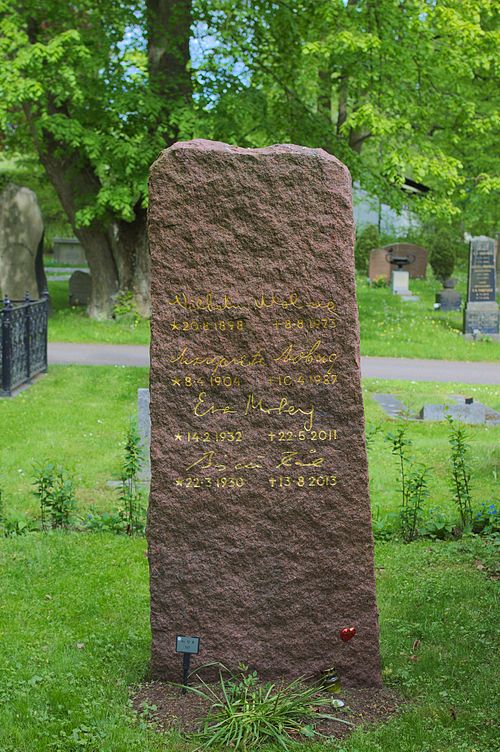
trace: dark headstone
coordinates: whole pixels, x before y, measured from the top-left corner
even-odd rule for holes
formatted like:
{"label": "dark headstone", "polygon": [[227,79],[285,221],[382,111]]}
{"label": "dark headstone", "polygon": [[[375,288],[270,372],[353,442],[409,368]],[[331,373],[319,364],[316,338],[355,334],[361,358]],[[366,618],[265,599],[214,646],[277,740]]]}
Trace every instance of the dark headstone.
{"label": "dark headstone", "polygon": [[468,293],[464,319],[464,332],[466,336],[482,336],[499,337],[499,310],[496,298],[495,240],[485,237],[478,237],[471,240],[470,245],[468,285]]}
{"label": "dark headstone", "polygon": [[[217,660],[234,669],[243,660],[265,678],[309,676],[335,665],[347,685],[380,685],[379,647],[362,396],[360,388],[359,330],[355,294],[351,181],[345,165],[323,151],[284,144],[254,151],[202,140],[176,144],[162,153],[152,168],[150,182],[149,233],[152,259],[151,442],[152,481],[148,525],[148,542],[151,582],[152,676],[179,681],[179,657],[174,653],[177,634],[201,636],[201,652],[194,666]],[[340,629],[355,626],[358,635],[346,644],[339,637]]]}
{"label": "dark headstone", "polygon": [[451,288],[445,288],[436,293],[435,300],[439,305],[441,311],[453,311],[461,309],[462,302],[460,294],[455,290]]}
{"label": "dark headstone", "polygon": [[92,286],[91,276],[89,273],[78,270],[71,275],[69,282],[69,306],[88,306],[90,302]]}
{"label": "dark headstone", "polygon": [[43,241],[44,229],[42,216],[35,193],[29,189],[10,182],[0,194],[0,297],[7,295],[11,300],[24,300],[27,291],[32,299],[38,299],[46,288],[46,281],[43,269]]}

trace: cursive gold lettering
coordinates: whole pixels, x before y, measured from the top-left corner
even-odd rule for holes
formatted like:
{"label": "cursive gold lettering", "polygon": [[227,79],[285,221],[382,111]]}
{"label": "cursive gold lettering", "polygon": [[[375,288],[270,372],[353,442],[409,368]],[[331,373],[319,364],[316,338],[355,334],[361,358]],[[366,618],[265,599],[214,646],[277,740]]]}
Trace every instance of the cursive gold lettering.
{"label": "cursive gold lettering", "polygon": [[225,356],[214,355],[191,356],[186,346],[177,355],[170,358],[171,365],[198,366],[212,366],[213,368],[211,375],[215,376],[220,369],[224,369],[236,366],[247,367],[265,366],[266,364],[263,356],[260,351],[250,355],[245,354],[227,359]]}
{"label": "cursive gold lettering", "polygon": [[270,406],[265,405],[262,398],[257,398],[252,392],[248,396],[244,414],[246,416],[254,409],[269,415],[275,413],[279,415],[286,414],[293,416],[297,414],[303,415],[307,417],[304,426],[304,430],[312,430],[315,411],[314,404],[307,410],[296,406],[289,402],[287,397],[281,397],[278,405]]}
{"label": "cursive gold lettering", "polygon": [[335,352],[326,352],[320,350],[322,344],[321,340],[317,340],[308,350],[295,350],[292,344],[286,347],[282,353],[273,359],[277,363],[285,363],[299,364],[304,363],[309,364],[321,364],[334,363],[338,357]]}
{"label": "cursive gold lettering", "polygon": [[[295,451],[284,451],[282,455],[280,462],[276,465],[276,469],[285,468],[290,468],[294,466],[303,467],[316,467],[314,468],[322,467],[324,462],[325,457],[316,457],[311,461],[309,462],[297,459],[299,452]],[[315,454],[316,450],[310,450],[310,454]]]}
{"label": "cursive gold lettering", "polygon": [[198,400],[193,410],[194,414],[198,417],[204,417],[209,414],[212,415],[218,413],[227,414],[234,413],[237,412],[228,405],[221,407],[217,407],[213,404],[212,404],[205,408],[205,400],[206,392],[200,392],[198,396]]}

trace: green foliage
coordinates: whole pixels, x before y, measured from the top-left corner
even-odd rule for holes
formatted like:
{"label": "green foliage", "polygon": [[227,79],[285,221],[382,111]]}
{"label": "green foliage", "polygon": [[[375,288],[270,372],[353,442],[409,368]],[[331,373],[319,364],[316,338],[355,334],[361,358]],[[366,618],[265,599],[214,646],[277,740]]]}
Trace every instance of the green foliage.
{"label": "green foliage", "polygon": [[83,528],[91,532],[109,532],[122,534],[127,532],[123,514],[116,510],[110,512],[97,510],[96,508],[90,510],[83,520]]}
{"label": "green foliage", "polygon": [[460,514],[461,524],[463,530],[470,530],[472,526],[473,515],[471,489],[470,481],[471,479],[471,470],[468,456],[470,447],[467,441],[467,434],[464,426],[448,416],[447,418],[449,425],[449,443],[451,448],[450,459],[452,474],[450,484],[454,500]]}
{"label": "green foliage", "polygon": [[[412,2],[345,0],[290,0],[278,3],[268,0],[248,4],[247,0],[199,0],[204,26],[199,32],[205,51],[197,72],[201,101],[209,104],[213,133],[221,139],[253,146],[281,141],[325,148],[347,163],[355,182],[397,209],[406,203],[423,217],[448,218],[462,214],[467,226],[483,224],[480,233],[496,231],[497,213],[493,202],[499,158],[495,145],[499,116],[495,101],[495,61],[498,42],[496,3],[492,0],[419,0]],[[407,176],[430,187],[430,191],[409,201],[401,188]]]}
{"label": "green foliage", "polygon": [[389,284],[386,278],[382,276],[378,276],[371,280],[371,286],[374,288],[389,288]]}
{"label": "green foliage", "polygon": [[130,322],[134,328],[137,328],[142,319],[138,311],[133,292],[129,290],[123,290],[114,295],[113,318],[119,321]]}
{"label": "green foliage", "polygon": [[434,273],[435,277],[443,283],[452,276],[457,256],[457,251],[464,245],[460,238],[459,232],[454,225],[447,225],[442,223],[427,225],[423,230],[423,234],[422,242],[428,249],[430,253],[430,264]]}
{"label": "green foliage", "polygon": [[135,423],[131,421],[126,435],[124,457],[122,467],[120,497],[121,506],[119,514],[123,521],[128,535],[144,532],[145,520],[145,512],[143,496],[138,483],[138,476],[142,465],[144,453],[141,447],[140,438]]}
{"label": "green foliage", "polygon": [[[201,688],[187,687],[190,691],[202,697],[211,703],[211,708],[200,732],[195,737],[201,748],[232,749],[242,752],[261,749],[270,744],[284,750],[291,749],[297,742],[292,735],[297,734],[299,738],[309,739],[322,736],[315,728],[316,722],[322,719],[334,719],[325,709],[336,706],[336,700],[322,697],[317,686],[305,686],[299,679],[282,687],[269,683],[260,683],[256,672],[249,672],[248,667],[240,664],[240,673],[235,675],[223,666],[219,666],[219,685],[213,686],[201,681]],[[335,718],[338,722],[351,725],[346,719]],[[223,672],[229,674],[229,679],[224,678]]]}
{"label": "green foliage", "polygon": [[355,261],[356,269],[361,272],[366,274],[368,273],[369,255],[371,250],[380,247],[380,235],[377,226],[373,225],[369,225],[357,233],[355,245]]}
{"label": "green foliage", "polygon": [[397,427],[396,431],[387,433],[386,439],[391,445],[392,454],[397,457],[399,468],[399,478],[401,494],[400,521],[403,538],[407,543],[415,539],[418,533],[418,526],[422,515],[424,503],[429,495],[428,480],[429,468],[421,463],[415,463],[409,453],[409,448],[413,442],[407,438],[408,425],[404,423]]}
{"label": "green foliage", "polygon": [[74,489],[73,480],[62,466],[51,463],[35,465],[34,472],[34,483],[35,489],[34,494],[39,500],[42,529],[67,528],[72,520],[73,514],[76,508],[76,499]]}
{"label": "green foliage", "polygon": [[483,503],[477,513],[474,515],[472,528],[473,532],[480,533],[486,535],[496,535],[500,534],[500,511],[494,503]]}

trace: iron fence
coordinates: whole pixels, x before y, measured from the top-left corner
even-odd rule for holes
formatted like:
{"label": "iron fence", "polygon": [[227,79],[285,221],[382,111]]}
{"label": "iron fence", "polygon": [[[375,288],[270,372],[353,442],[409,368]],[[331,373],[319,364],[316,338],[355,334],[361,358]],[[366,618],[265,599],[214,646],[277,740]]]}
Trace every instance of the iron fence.
{"label": "iron fence", "polygon": [[0,396],[10,396],[14,390],[25,384],[30,383],[34,376],[47,371],[47,335],[49,304],[48,294],[44,293],[40,299],[32,301],[27,293],[24,301],[11,301],[6,297],[0,305]]}

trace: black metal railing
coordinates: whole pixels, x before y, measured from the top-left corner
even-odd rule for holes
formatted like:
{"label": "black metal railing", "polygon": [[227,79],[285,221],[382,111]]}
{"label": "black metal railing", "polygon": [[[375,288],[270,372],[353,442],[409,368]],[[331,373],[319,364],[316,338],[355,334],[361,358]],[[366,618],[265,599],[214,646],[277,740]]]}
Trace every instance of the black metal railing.
{"label": "black metal railing", "polygon": [[11,301],[6,297],[0,304],[0,396],[10,396],[14,390],[31,381],[34,376],[47,371],[47,335],[49,304],[48,294],[44,292],[39,300],[31,300],[28,293],[23,301]]}

